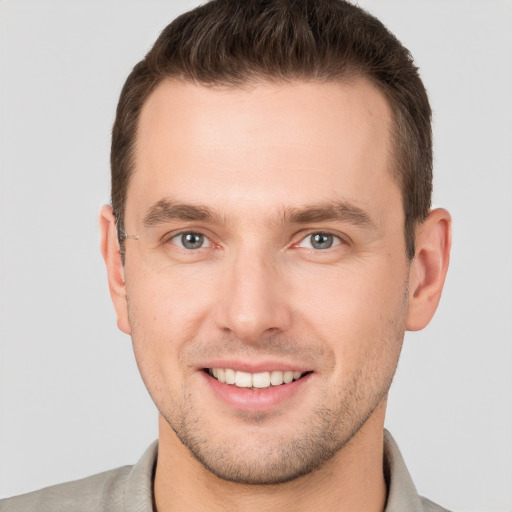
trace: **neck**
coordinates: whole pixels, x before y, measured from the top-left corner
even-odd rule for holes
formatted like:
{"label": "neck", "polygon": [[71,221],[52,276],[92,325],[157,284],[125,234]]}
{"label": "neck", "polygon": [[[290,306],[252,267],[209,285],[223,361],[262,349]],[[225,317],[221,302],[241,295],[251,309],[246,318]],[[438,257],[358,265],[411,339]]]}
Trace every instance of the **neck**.
{"label": "neck", "polygon": [[212,511],[241,510],[245,512],[274,510],[300,512],[313,510],[363,512],[383,512],[386,500],[386,486],[383,471],[383,430],[385,403],[382,403],[357,433],[331,460],[315,471],[287,483],[276,485],[246,485],[223,480],[210,472],[189,453],[163,418],[159,418],[159,445],[158,460],[155,478],[155,501],[158,512],[169,512],[186,510],[191,512],[207,510]]}

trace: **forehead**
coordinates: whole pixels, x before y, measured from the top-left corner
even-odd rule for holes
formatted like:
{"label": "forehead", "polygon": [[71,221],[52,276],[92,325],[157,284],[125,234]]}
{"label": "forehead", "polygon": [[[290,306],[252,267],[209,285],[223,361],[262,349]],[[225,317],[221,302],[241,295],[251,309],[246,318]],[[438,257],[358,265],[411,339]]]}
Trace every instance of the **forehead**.
{"label": "forehead", "polygon": [[274,203],[285,206],[345,198],[353,202],[371,202],[373,194],[386,187],[396,187],[389,171],[391,150],[391,110],[383,94],[367,80],[360,78],[344,83],[314,82],[261,83],[243,87],[208,87],[178,80],[165,79],[152,93],[143,107],[139,121],[135,158],[135,170],[127,193],[127,214],[130,204],[152,204],[165,197],[178,197],[178,201],[226,206],[229,200],[250,207],[270,209]]}

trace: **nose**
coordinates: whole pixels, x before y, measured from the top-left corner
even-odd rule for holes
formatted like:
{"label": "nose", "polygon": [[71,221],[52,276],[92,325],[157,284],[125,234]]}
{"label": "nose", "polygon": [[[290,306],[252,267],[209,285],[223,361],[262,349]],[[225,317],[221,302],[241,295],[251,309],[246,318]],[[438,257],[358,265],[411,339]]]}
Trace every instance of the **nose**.
{"label": "nose", "polygon": [[233,255],[224,273],[224,283],[222,296],[217,306],[217,319],[218,325],[223,331],[227,332],[248,343],[255,343],[272,335],[288,330],[291,323],[291,310],[286,297],[286,277],[282,270],[280,271],[267,254],[253,251],[240,251]]}

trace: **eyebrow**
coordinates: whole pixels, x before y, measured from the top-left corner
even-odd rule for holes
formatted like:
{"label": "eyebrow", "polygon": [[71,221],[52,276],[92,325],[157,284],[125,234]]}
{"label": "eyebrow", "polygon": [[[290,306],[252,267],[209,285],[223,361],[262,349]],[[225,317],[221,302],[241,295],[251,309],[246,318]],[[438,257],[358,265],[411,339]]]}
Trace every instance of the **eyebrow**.
{"label": "eyebrow", "polygon": [[[312,205],[307,205],[299,207],[285,207],[280,220],[282,224],[309,224],[319,222],[346,222],[356,226],[372,229],[376,229],[376,224],[366,211],[346,201],[334,201]],[[169,222],[174,220],[191,221],[201,221],[220,224],[226,224],[226,218],[204,205],[197,205],[175,202],[168,199],[161,199],[149,208],[143,220],[144,226],[149,227]]]}
{"label": "eyebrow", "polygon": [[173,220],[196,221],[204,221],[222,223],[221,216],[217,214],[207,207],[200,205],[194,205],[174,202],[167,199],[161,199],[149,208],[144,218],[143,223],[146,227],[149,227],[165,223]]}
{"label": "eyebrow", "polygon": [[345,201],[334,201],[317,205],[306,206],[295,208],[287,208],[284,213],[283,220],[286,223],[305,224],[319,222],[340,221],[367,228],[376,228],[376,224],[365,210]]}

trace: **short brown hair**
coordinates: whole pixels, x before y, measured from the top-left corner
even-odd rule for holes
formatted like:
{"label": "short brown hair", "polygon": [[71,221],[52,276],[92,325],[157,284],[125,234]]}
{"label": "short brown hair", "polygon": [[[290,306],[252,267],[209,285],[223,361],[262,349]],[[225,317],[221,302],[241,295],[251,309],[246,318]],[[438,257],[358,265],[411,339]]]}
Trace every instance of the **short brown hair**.
{"label": "short brown hair", "polygon": [[[119,230],[122,230],[127,188],[134,165],[134,152],[138,121],[143,104],[150,94],[164,78],[173,77],[201,84],[238,86],[263,80],[278,81],[304,80],[339,81],[361,76],[370,79],[386,97],[393,111],[394,177],[401,188],[405,219],[405,235],[407,255],[411,260],[415,253],[415,225],[426,217],[430,209],[432,189],[432,152],[431,111],[425,89],[409,52],[381,22],[363,10],[343,0],[214,0],[180,16],[165,28],[145,58],[135,66],[125,83],[120,96],[112,136],[111,159],[112,186],[111,199]],[[120,236],[121,251],[124,256],[123,240]]]}

